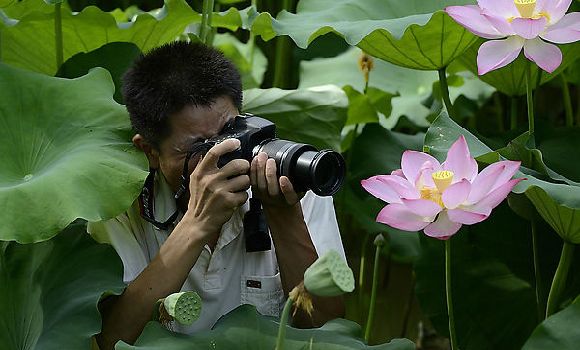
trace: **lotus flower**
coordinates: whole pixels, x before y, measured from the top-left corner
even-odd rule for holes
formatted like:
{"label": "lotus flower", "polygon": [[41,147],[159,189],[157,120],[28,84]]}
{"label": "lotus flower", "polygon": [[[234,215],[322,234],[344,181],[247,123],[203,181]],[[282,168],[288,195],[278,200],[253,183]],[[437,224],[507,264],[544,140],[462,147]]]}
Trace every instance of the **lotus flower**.
{"label": "lotus flower", "polygon": [[388,203],[377,216],[377,221],[402,230],[411,231],[424,230],[426,235],[445,240],[457,233],[461,226],[475,224],[488,218],[492,210],[504,200],[516,184],[524,178],[512,179],[521,164],[516,161],[502,161],[491,164],[478,174],[478,167],[476,161],[470,154],[465,138],[461,136],[449,149],[446,160],[441,165],[437,159],[426,153],[408,150],[403,153],[400,169],[394,171],[389,175],[377,175],[361,181],[363,188],[376,197]]}
{"label": "lotus flower", "polygon": [[562,54],[558,46],[545,42],[548,41],[559,44],[570,43],[580,40],[580,12],[576,12],[565,14],[573,0],[478,0],[478,5],[456,6],[447,7],[445,11],[457,22],[476,35],[488,39],[506,39],[488,41],[481,45],[477,59],[479,76],[507,65],[516,59],[523,48],[525,57],[534,62],[542,69],[550,73],[560,66],[562,59]]}

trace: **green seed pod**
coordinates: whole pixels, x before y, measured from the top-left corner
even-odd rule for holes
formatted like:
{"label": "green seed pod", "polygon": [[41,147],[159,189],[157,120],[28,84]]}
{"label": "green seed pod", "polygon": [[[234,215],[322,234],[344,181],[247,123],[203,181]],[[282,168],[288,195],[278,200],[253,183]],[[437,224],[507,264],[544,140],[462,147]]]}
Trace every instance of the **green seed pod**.
{"label": "green seed pod", "polygon": [[352,270],[351,270],[338,252],[331,250],[320,257],[304,272],[304,286],[309,293],[319,296],[337,296],[354,290],[354,278]]}
{"label": "green seed pod", "polygon": [[180,324],[186,326],[190,325],[199,318],[201,311],[201,297],[195,292],[189,291],[185,292],[175,293],[168,296],[163,300],[163,307],[169,316]]}

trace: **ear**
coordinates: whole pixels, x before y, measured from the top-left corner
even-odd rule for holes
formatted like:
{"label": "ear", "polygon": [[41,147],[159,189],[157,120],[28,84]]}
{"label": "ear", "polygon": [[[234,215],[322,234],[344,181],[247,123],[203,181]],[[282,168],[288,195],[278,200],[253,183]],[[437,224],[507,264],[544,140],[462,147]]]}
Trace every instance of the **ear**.
{"label": "ear", "polygon": [[159,168],[159,151],[152,145],[144,139],[142,135],[138,134],[133,136],[132,141],[135,146],[144,152],[148,159],[150,168],[157,169]]}

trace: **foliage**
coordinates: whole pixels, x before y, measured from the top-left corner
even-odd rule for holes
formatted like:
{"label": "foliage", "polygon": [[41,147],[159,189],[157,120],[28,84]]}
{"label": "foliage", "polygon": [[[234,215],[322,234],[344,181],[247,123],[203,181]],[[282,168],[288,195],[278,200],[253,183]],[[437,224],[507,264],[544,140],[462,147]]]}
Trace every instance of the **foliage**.
{"label": "foliage", "polygon": [[82,221],[71,225],[59,235],[48,241],[23,245],[13,242],[0,242],[0,307],[0,343],[3,349],[42,349],[53,350],[65,348],[74,349],[88,349],[90,345],[90,338],[100,330],[100,316],[97,310],[97,304],[103,294],[120,294],[124,287],[122,279],[122,264],[112,247],[94,242],[85,232],[86,226]]}
{"label": "foliage", "polygon": [[[191,336],[178,336],[161,327],[158,323],[150,322],[146,327],[142,335],[133,347],[119,342],[115,349],[123,350],[136,349],[241,349],[271,349],[275,347],[278,328],[278,321],[258,314],[253,306],[243,305],[220,318],[212,330]],[[296,329],[288,327],[286,334],[285,349],[298,350],[303,348],[324,350],[329,349],[361,349],[394,350],[409,350],[414,349],[414,344],[407,339],[396,339],[389,343],[378,346],[368,347],[360,338],[361,329],[356,323],[342,319],[337,319],[329,322],[320,328],[311,330]]]}

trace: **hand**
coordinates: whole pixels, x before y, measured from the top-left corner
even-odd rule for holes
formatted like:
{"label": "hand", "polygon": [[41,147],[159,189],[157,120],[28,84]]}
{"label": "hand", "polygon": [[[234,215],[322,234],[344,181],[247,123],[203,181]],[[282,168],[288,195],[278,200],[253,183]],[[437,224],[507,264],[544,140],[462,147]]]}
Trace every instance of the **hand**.
{"label": "hand", "polygon": [[229,139],[212,147],[199,162],[190,177],[189,187],[190,197],[186,214],[187,218],[199,224],[205,241],[209,241],[218,235],[222,227],[232,216],[235,209],[245,203],[248,198],[247,190],[250,186],[250,177],[247,175],[251,166],[247,160],[237,159],[231,161],[221,168],[216,167],[219,157],[240,147],[240,141],[236,139]]}
{"label": "hand", "polygon": [[261,152],[252,160],[250,172],[250,179],[252,187],[252,193],[260,199],[265,209],[272,208],[287,208],[295,206],[299,202],[303,195],[296,193],[288,177],[282,176],[278,179],[277,174],[276,163],[274,159],[268,158],[267,153]]}

